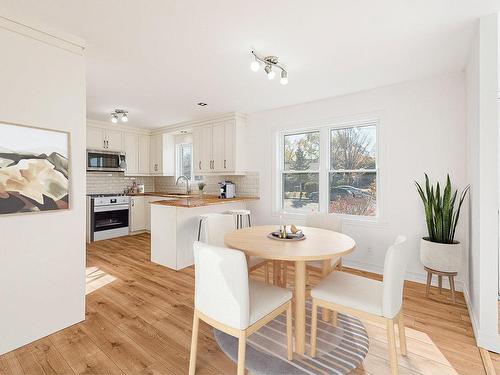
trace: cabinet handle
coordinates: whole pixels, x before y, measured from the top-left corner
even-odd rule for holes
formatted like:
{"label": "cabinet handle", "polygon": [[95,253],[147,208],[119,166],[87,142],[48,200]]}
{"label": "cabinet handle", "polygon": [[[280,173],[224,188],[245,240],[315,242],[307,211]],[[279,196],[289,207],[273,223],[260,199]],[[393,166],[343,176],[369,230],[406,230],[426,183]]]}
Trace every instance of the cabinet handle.
{"label": "cabinet handle", "polygon": [[131,201],[132,205],[132,208],[135,204],[133,198]]}
{"label": "cabinet handle", "polygon": [[226,169],[226,159],[224,159],[224,169]]}
{"label": "cabinet handle", "polygon": [[106,148],[110,149],[109,148],[109,140],[106,140]]}
{"label": "cabinet handle", "polygon": [[201,170],[201,161],[199,161],[199,170]]}

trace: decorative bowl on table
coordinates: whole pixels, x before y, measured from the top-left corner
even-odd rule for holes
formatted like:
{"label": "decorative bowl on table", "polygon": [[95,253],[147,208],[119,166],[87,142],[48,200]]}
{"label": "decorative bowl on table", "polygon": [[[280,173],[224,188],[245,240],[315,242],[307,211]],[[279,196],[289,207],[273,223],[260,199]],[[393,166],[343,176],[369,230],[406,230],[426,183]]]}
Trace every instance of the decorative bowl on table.
{"label": "decorative bowl on table", "polygon": [[294,225],[292,226],[291,227],[291,232],[286,231],[286,226],[282,226],[280,230],[274,231],[268,234],[268,238],[275,239],[273,240],[290,241],[300,241],[306,239],[306,237],[302,231],[297,229]]}

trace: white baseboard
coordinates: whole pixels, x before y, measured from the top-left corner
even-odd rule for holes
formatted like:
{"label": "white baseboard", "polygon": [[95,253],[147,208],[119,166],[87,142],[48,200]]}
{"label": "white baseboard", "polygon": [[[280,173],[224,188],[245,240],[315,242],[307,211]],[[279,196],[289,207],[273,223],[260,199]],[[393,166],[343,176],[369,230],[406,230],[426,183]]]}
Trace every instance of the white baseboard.
{"label": "white baseboard", "polygon": [[466,284],[464,284],[463,292],[473,330],[476,341],[477,346],[496,353],[500,353],[500,342],[498,334],[493,334],[490,332],[486,332],[483,330],[481,330],[479,325],[478,320],[474,312],[471,308],[471,303],[470,294],[468,288]]}
{"label": "white baseboard", "polygon": [[[379,274],[383,274],[383,266],[372,264],[359,262],[350,260],[343,258],[342,262],[345,266],[365,271]],[[419,273],[407,271],[404,279],[422,284],[426,284],[427,278],[426,272]],[[463,291],[463,286],[464,284],[462,280],[456,279],[455,282],[455,289],[458,291]],[[449,283],[447,278],[443,278],[443,287],[449,289],[450,287]],[[432,280],[434,281],[433,285],[437,285],[436,281],[436,277]]]}

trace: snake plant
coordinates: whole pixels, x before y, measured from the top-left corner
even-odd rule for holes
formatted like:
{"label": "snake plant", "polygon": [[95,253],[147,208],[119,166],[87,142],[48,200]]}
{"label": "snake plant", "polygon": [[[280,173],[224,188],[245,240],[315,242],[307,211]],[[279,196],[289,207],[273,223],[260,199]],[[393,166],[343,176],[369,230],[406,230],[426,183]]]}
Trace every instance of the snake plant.
{"label": "snake plant", "polygon": [[435,187],[430,185],[428,176],[425,173],[425,192],[422,188],[419,183],[415,181],[416,188],[423,202],[424,206],[427,227],[429,236],[428,239],[432,242],[450,244],[454,243],[454,238],[462,204],[468,191],[471,186],[467,186],[462,192],[458,203],[458,207],[455,207],[458,189],[452,193],[450,178],[448,174],[445,189],[441,192],[439,181]]}

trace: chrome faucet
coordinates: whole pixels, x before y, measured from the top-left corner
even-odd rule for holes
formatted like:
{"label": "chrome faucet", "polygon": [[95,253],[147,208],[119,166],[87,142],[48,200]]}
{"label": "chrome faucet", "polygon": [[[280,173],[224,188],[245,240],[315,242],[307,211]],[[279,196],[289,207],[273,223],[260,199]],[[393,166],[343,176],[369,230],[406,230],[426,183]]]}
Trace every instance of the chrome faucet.
{"label": "chrome faucet", "polygon": [[179,183],[179,180],[184,179],[185,179],[186,183],[186,193],[188,196],[191,192],[189,183],[189,179],[184,175],[182,175],[178,177],[176,181],[176,185],[180,184]]}

